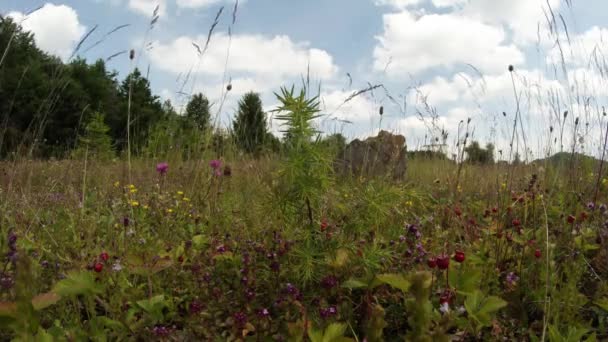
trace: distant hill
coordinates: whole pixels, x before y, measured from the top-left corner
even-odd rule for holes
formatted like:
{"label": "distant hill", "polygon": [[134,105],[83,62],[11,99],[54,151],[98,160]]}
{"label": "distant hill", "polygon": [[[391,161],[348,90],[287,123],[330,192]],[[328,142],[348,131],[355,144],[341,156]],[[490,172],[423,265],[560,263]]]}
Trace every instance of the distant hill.
{"label": "distant hill", "polygon": [[580,153],[559,152],[549,157],[535,160],[534,159],[533,163],[541,164],[545,164],[546,162],[552,166],[557,167],[566,167],[570,165],[571,159],[575,164],[590,167],[594,167],[600,164],[600,160],[590,156]]}

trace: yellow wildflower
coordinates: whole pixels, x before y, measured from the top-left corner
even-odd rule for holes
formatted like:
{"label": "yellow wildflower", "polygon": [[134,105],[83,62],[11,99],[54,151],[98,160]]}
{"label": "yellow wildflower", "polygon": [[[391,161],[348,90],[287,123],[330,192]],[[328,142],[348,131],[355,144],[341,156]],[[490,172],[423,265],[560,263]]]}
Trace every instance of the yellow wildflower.
{"label": "yellow wildflower", "polygon": [[171,208],[169,208],[165,210],[167,211],[165,212],[169,213],[173,213],[173,209]]}
{"label": "yellow wildflower", "polygon": [[184,196],[183,201],[188,202],[191,200],[187,197],[185,197]]}
{"label": "yellow wildflower", "polygon": [[136,207],[140,206],[139,205],[139,202],[134,200],[133,200],[130,202],[131,206]]}
{"label": "yellow wildflower", "polygon": [[177,195],[183,196],[184,194],[184,192],[182,191],[177,191]]}
{"label": "yellow wildflower", "polygon": [[119,187],[120,183],[121,182],[117,181],[115,183],[114,181],[114,185],[113,183],[114,187],[117,187],[115,188]]}

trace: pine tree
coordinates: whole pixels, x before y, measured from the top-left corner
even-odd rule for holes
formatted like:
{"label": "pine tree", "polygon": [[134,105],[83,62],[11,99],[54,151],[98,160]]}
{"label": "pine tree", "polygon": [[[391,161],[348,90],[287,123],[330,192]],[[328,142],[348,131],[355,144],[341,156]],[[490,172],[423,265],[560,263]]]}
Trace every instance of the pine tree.
{"label": "pine tree", "polygon": [[100,113],[95,113],[91,118],[85,129],[85,135],[79,138],[79,145],[74,154],[75,157],[82,157],[86,154],[89,159],[107,160],[114,157],[114,152],[112,148],[111,138],[108,133],[111,129],[104,123],[104,115]]}
{"label": "pine tree", "polygon": [[239,103],[237,115],[233,123],[233,132],[236,145],[247,153],[255,153],[259,152],[263,145],[268,134],[266,114],[263,112],[262,103],[258,93],[250,92],[243,96]]}
{"label": "pine tree", "polygon": [[194,124],[196,128],[202,131],[206,131],[210,125],[210,109],[208,100],[202,93],[198,93],[193,96],[188,103],[186,109],[186,117],[190,123]]}

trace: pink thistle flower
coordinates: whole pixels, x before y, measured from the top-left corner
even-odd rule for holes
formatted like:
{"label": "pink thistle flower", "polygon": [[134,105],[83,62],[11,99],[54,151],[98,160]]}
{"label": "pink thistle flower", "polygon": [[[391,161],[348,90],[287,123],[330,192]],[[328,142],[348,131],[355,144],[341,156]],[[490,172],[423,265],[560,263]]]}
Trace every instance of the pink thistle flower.
{"label": "pink thistle flower", "polygon": [[169,166],[167,162],[161,162],[156,165],[156,171],[161,175],[163,175],[167,173],[168,169]]}

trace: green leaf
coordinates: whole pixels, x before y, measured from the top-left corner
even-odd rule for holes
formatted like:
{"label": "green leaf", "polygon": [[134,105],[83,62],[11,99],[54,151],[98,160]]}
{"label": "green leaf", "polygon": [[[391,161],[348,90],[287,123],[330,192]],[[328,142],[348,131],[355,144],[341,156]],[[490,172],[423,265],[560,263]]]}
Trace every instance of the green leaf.
{"label": "green leaf", "polygon": [[58,295],[67,297],[81,295],[89,295],[98,294],[102,292],[100,285],[95,282],[95,279],[91,272],[86,271],[82,272],[69,272],[67,278],[60,281],[55,285],[52,291]]}
{"label": "green leaf", "polygon": [[594,303],[599,306],[603,310],[608,312],[608,298],[603,298],[601,299],[594,302]]}
{"label": "green leaf", "polygon": [[39,329],[35,339],[36,342],[54,342],[54,340],[53,336],[46,332],[44,329],[40,328]]}
{"label": "green leaf", "polygon": [[507,302],[504,300],[498,297],[494,296],[490,296],[485,299],[482,303],[482,305],[478,312],[480,314],[492,314],[503,308],[507,306]]}
{"label": "green leaf", "polygon": [[158,295],[149,299],[141,300],[136,302],[136,304],[156,321],[161,321],[163,318],[163,310],[167,305],[164,295]]}
{"label": "green leaf", "polygon": [[342,283],[342,285],[340,285],[344,288],[353,289],[367,288],[368,287],[368,283],[365,282],[360,280],[354,279],[351,278]]}
{"label": "green leaf", "polygon": [[450,271],[448,277],[449,283],[452,288],[455,288],[458,293],[463,294],[469,294],[473,292],[476,288],[480,281],[481,277],[481,272],[474,268],[470,268],[466,270],[460,269]]}
{"label": "green leaf", "polygon": [[34,297],[32,300],[32,304],[35,310],[41,310],[53,305],[57,303],[61,298],[61,296],[56,293],[52,292],[48,292]]}
{"label": "green leaf", "polygon": [[192,237],[192,240],[194,248],[199,249],[203,248],[206,244],[207,244],[208,240],[204,235],[197,235]]}
{"label": "green leaf", "polygon": [[323,335],[323,342],[331,342],[343,336],[346,330],[347,326],[347,324],[341,323],[332,323],[325,329],[325,333]]}
{"label": "green leaf", "polygon": [[308,331],[308,336],[311,341],[312,342],[324,342],[324,338],[323,331],[319,329],[311,328]]}
{"label": "green leaf", "polygon": [[146,276],[152,275],[168,268],[173,265],[173,261],[169,258],[161,258],[157,260],[148,262],[144,262],[140,257],[131,256],[125,261],[126,268],[130,273],[139,275]]}
{"label": "green leaf", "polygon": [[479,290],[475,290],[468,295],[465,301],[465,307],[469,315],[476,320],[483,326],[489,326],[491,323],[491,317],[494,313],[507,305],[507,302],[500,298],[494,296],[484,297],[483,293]]}
{"label": "green leaf", "polygon": [[382,274],[375,277],[381,282],[390,285],[391,287],[399,289],[404,292],[408,291],[411,285],[410,281],[406,279],[403,275],[393,274]]}

